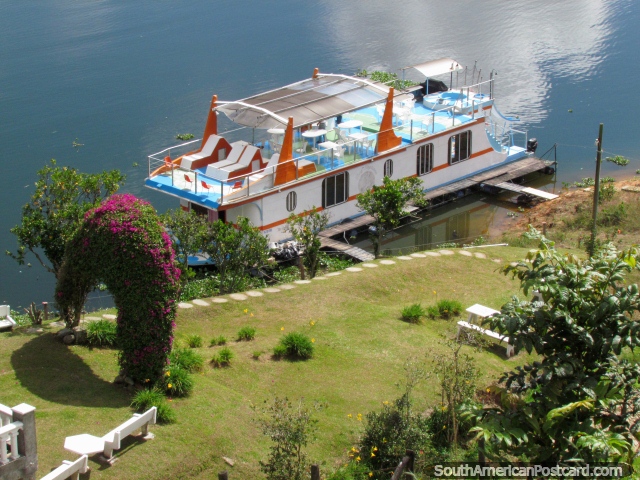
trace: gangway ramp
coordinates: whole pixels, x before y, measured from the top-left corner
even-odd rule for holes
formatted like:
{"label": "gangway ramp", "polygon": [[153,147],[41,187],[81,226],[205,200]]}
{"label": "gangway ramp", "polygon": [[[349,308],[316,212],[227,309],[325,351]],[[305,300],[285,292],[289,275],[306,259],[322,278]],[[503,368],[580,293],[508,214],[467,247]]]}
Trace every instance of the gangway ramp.
{"label": "gangway ramp", "polygon": [[493,185],[502,189],[512,191],[517,193],[521,193],[541,198],[545,200],[552,200],[558,198],[558,195],[552,193],[537,189],[529,187],[525,187],[511,182],[503,182]]}

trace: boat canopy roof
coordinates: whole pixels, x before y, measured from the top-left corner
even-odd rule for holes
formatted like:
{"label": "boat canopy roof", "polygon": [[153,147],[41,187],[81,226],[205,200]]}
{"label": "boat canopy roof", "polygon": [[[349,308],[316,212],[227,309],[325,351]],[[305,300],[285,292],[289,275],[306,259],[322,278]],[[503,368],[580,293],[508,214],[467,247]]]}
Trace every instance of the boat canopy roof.
{"label": "boat canopy roof", "polygon": [[402,70],[410,69],[412,68],[418,71],[428,78],[443,74],[453,72],[464,69],[458,62],[450,58],[440,58],[442,59],[435,60],[414,65],[403,68]]}
{"label": "boat canopy roof", "polygon": [[247,98],[232,102],[218,102],[216,110],[224,113],[234,123],[253,128],[267,129],[272,128],[283,128],[287,124],[289,116],[293,118],[294,128],[314,123],[352,111],[382,102],[387,98],[389,90],[388,86],[362,78],[330,74],[318,74],[312,78]]}

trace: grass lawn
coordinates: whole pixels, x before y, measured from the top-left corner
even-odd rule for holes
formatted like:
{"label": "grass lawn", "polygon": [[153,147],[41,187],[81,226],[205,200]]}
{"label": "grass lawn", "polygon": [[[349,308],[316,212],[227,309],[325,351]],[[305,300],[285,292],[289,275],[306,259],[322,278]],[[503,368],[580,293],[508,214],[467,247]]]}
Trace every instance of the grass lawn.
{"label": "grass lawn", "polygon": [[[208,347],[210,339],[223,334],[235,356],[229,368],[211,368],[208,364],[202,373],[195,375],[195,391],[190,397],[171,401],[179,419],[176,424],[151,426],[155,439],[143,444],[129,438],[117,455],[119,461],[108,467],[90,460],[91,478],[145,479],[216,478],[219,471],[229,470],[231,479],[261,478],[258,461],[266,458],[269,442],[259,433],[252,406],[260,407],[280,395],[295,401],[302,397],[309,406],[316,400],[327,404],[314,415],[319,422],[317,436],[308,449],[311,459],[321,464],[323,473],[342,462],[363,429],[356,416],[382,407],[382,402],[396,399],[402,391],[395,385],[403,380],[404,364],[409,358],[424,359],[445,351],[441,335],[454,338],[456,320],[426,320],[416,326],[400,320],[401,308],[418,302],[427,307],[444,298],[460,301],[465,308],[477,302],[497,309],[517,292],[517,282],[497,271],[504,264],[524,257],[526,248],[490,247],[471,251],[487,254],[487,259],[459,255],[421,258],[382,265],[340,275],[245,300],[178,310],[176,342],[184,344],[188,335],[201,334],[205,346],[197,349],[208,361],[220,347]],[[11,406],[24,402],[37,407],[39,478],[66,459],[75,461],[75,455],[63,450],[64,437],[84,433],[101,436],[131,416],[131,392],[112,382],[118,373],[116,351],[64,345],[53,338],[54,327],[46,326],[44,334],[26,334],[26,328],[0,335],[0,403]],[[315,339],[315,357],[306,361],[272,360],[270,353],[283,333],[301,331]],[[503,346],[472,352],[482,375],[479,388],[495,381],[502,372],[526,361],[526,353],[507,360]],[[415,398],[419,407],[428,410],[439,398],[436,378],[431,378],[417,388]],[[257,333],[254,341],[236,342],[237,331],[244,326],[256,327]],[[224,463],[222,455],[235,460],[233,468]],[[255,351],[264,351],[257,360],[252,356]]]}

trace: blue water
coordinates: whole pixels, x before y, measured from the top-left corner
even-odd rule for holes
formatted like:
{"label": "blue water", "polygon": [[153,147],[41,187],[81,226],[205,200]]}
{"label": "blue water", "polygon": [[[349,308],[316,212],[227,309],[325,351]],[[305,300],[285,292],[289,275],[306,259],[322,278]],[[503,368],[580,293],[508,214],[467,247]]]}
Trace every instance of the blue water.
{"label": "blue water", "polygon": [[[622,154],[633,160],[624,170],[605,164],[603,174],[632,175],[640,166],[640,152],[635,117],[640,102],[638,84],[640,68],[636,59],[640,41],[640,5],[630,0],[539,0],[428,2],[422,0],[349,2],[331,0],[319,2],[269,1],[140,1],[136,2],[55,0],[44,2],[0,1],[0,152],[3,186],[0,190],[0,250],[16,250],[15,238],[7,230],[19,221],[21,207],[31,194],[36,171],[52,158],[86,172],[117,168],[128,175],[124,190],[151,201],[160,212],[176,205],[174,200],[143,188],[147,155],[173,144],[177,133],[201,134],[212,93],[224,100],[234,100],[311,76],[314,66],[325,72],[349,74],[363,68],[396,70],[404,66],[446,56],[472,67],[475,61],[487,80],[491,68],[497,71],[496,102],[502,113],[522,116],[521,127],[539,139],[541,153],[557,141],[560,163],[558,181],[573,181],[592,174],[598,123],[605,123],[605,155]],[[55,280],[30,256],[32,267],[20,266],[4,255],[0,257],[0,303],[10,303],[14,307],[50,299]],[[84,146],[71,147],[75,139]]]}

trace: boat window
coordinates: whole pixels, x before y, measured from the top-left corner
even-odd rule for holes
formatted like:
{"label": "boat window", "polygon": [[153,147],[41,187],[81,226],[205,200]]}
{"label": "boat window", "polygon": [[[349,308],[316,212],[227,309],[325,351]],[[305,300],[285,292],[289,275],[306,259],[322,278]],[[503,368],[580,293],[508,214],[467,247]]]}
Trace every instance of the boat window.
{"label": "boat window", "polygon": [[297,195],[295,191],[289,192],[286,198],[286,207],[287,211],[292,212],[296,209],[297,203]]}
{"label": "boat window", "polygon": [[454,164],[469,159],[471,156],[471,131],[464,131],[449,138],[449,164]]}
{"label": "boat window", "polygon": [[348,172],[344,172],[327,178],[323,180],[322,191],[322,204],[323,208],[331,207],[331,206],[346,202],[349,196],[348,189]]}
{"label": "boat window", "polygon": [[432,171],[433,167],[433,149],[434,147],[432,143],[428,143],[430,144],[420,146],[417,151],[417,175],[424,175]]}
{"label": "boat window", "polygon": [[387,159],[384,165],[384,176],[389,178],[392,177],[393,173],[393,160],[391,159]]}

